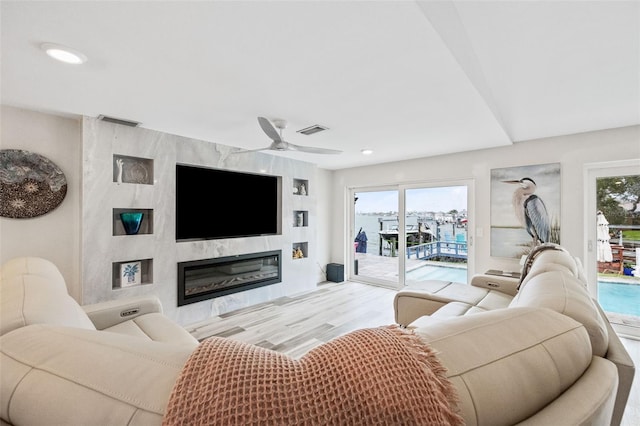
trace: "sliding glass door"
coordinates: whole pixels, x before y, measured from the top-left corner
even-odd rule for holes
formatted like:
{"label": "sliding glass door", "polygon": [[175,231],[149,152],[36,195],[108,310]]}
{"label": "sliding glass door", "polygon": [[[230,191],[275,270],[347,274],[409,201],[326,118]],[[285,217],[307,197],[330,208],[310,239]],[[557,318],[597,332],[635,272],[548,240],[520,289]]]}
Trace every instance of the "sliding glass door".
{"label": "sliding glass door", "polygon": [[468,232],[470,223],[469,198],[473,192],[469,190],[472,181],[454,182],[369,188],[355,188],[349,193],[353,200],[349,244],[350,259],[353,263],[349,279],[393,288],[399,288],[406,285],[418,285],[422,280],[441,279],[460,282],[467,282],[469,255],[472,238]]}
{"label": "sliding glass door", "polygon": [[405,286],[419,286],[421,281],[436,280],[444,280],[464,283],[468,282],[467,275],[468,247],[468,215],[467,200],[468,196],[466,184],[455,186],[419,187],[405,189],[405,221],[406,237]]}
{"label": "sliding glass door", "polygon": [[399,193],[398,189],[363,189],[353,191],[354,209],[353,220],[354,226],[353,247],[349,247],[353,254],[353,277],[360,281],[396,288],[399,284],[399,271],[398,240],[399,236],[398,219]]}
{"label": "sliding glass door", "polygon": [[588,248],[586,258],[587,273],[592,294],[594,294],[616,330],[620,333],[640,338],[640,173],[640,161],[636,160],[635,165],[624,163],[596,165],[588,169],[586,174],[587,200],[587,213],[585,217],[588,228]]}

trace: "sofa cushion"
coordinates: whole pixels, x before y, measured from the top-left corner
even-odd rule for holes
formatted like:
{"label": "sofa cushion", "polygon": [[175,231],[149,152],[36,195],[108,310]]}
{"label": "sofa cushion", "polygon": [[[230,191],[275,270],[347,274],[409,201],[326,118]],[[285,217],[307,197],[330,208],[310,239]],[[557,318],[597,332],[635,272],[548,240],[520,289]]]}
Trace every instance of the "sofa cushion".
{"label": "sofa cushion", "polygon": [[467,424],[506,425],[513,425],[532,416],[551,403],[573,385],[589,367],[592,360],[591,345],[584,326],[570,318],[547,309],[533,308],[508,308],[431,323],[428,327],[414,330],[438,353],[440,361],[448,371],[447,375],[458,390],[460,401],[459,406]]}
{"label": "sofa cushion", "polygon": [[448,318],[466,315],[474,306],[470,304],[461,302],[450,302],[434,312],[431,316],[437,318]]}
{"label": "sofa cushion", "polygon": [[193,350],[192,346],[154,342],[134,337],[100,331],[47,325],[30,325],[13,331],[0,338],[0,385],[0,417],[15,425],[33,425],[37,424],[60,425],[160,425],[172,387],[185,362]]}
{"label": "sofa cushion", "polygon": [[584,325],[589,335],[594,355],[605,356],[608,346],[608,333],[605,320],[600,314],[594,302],[579,279],[561,271],[547,271],[535,275],[524,283],[516,297],[511,302],[510,307],[532,307],[547,308],[570,317]]}
{"label": "sofa cushion", "polygon": [[491,310],[504,308],[508,307],[511,302],[513,298],[511,295],[497,291],[490,290],[487,294],[476,306],[478,308],[484,310]]}
{"label": "sofa cushion", "polygon": [[483,299],[488,294],[489,290],[482,288],[471,286],[466,284],[440,280],[429,280],[410,284],[402,289],[403,294],[410,295],[415,295],[418,297],[426,297],[435,301],[447,302],[456,301],[475,305]]}
{"label": "sofa cushion", "polygon": [[57,268],[48,260],[32,257],[23,257],[10,260],[2,266],[0,278],[0,334],[2,335],[17,328],[32,324],[38,324],[43,323],[89,329],[95,329],[93,324],[78,303],[72,298],[68,294],[64,279]]}
{"label": "sofa cushion", "polygon": [[459,302],[467,303],[475,305],[485,298],[489,291],[487,289],[476,287],[467,284],[457,283],[451,283],[435,294],[441,298]]}
{"label": "sofa cushion", "polygon": [[424,315],[411,322],[407,327],[412,329],[426,327],[433,323],[445,321],[456,317],[479,313],[487,312],[487,310],[471,305],[458,302],[450,302],[439,309],[430,315]]}
{"label": "sofa cushion", "polygon": [[194,348],[198,345],[198,341],[182,327],[160,313],[150,313],[136,317],[131,320],[125,321],[111,327],[102,330],[106,332],[113,332],[141,338],[151,341],[179,344]]}
{"label": "sofa cushion", "polygon": [[539,270],[540,267],[551,265],[555,265],[563,267],[565,271],[576,277],[578,274],[578,268],[576,264],[575,259],[570,253],[564,250],[548,250],[539,253],[531,267],[530,273]]}
{"label": "sofa cushion", "polygon": [[522,287],[526,282],[538,274],[550,271],[560,271],[565,272],[575,277],[579,277],[583,275],[581,264],[567,251],[559,245],[551,243],[545,243],[532,250],[525,261],[522,272],[521,283],[518,288]]}

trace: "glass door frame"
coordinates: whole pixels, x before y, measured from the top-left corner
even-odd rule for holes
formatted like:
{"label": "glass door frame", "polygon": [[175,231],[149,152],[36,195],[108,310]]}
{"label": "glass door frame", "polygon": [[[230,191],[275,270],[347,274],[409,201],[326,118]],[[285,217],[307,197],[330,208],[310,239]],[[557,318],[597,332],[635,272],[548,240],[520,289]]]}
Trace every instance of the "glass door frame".
{"label": "glass door frame", "polygon": [[[627,160],[585,164],[584,169],[584,234],[586,238],[583,255],[585,274],[587,278],[589,292],[593,298],[597,300],[598,292],[596,233],[595,215],[597,210],[596,187],[598,178],[633,175],[638,175],[640,172],[640,159],[631,159]],[[613,328],[620,334],[630,336],[636,338],[640,338],[640,328],[631,327],[619,324],[612,324]]]}
{"label": "glass door frame", "polygon": [[405,228],[406,208],[405,197],[407,189],[452,187],[457,186],[467,186],[467,215],[468,219],[467,226],[467,280],[469,281],[475,272],[475,231],[475,181],[471,179],[454,179],[452,180],[436,180],[392,185],[347,187],[347,216],[346,239],[347,261],[349,265],[354,265],[355,255],[353,248],[353,236],[357,231],[355,227],[355,208],[354,197],[357,192],[398,191],[398,228],[399,232],[398,251],[398,283],[369,277],[364,278],[354,274],[353,267],[347,267],[349,280],[401,290],[406,284],[406,241]]}
{"label": "glass door frame", "polygon": [[[406,218],[406,205],[405,201],[406,195],[406,190],[415,189],[428,189],[458,187],[466,187],[467,234],[467,262],[467,277],[466,282],[469,283],[475,271],[474,252],[474,219],[475,201],[474,197],[475,191],[474,180],[470,179],[462,179],[460,180],[432,181],[406,185],[401,185],[402,190],[403,210],[404,215]],[[403,273],[401,282],[402,286],[406,286],[406,266],[403,261]],[[405,244],[404,259],[406,259],[406,238],[404,238]]]}
{"label": "glass door frame", "polygon": [[[346,239],[347,243],[347,261],[349,265],[355,265],[355,251],[353,245],[353,240],[358,231],[355,224],[355,208],[356,204],[354,200],[357,192],[373,192],[394,191],[398,192],[398,226],[399,230],[398,263],[404,267],[404,261],[403,257],[404,249],[400,243],[404,237],[404,219],[400,214],[400,207],[404,202],[403,194],[398,185],[381,185],[383,186],[357,187],[348,188],[347,219],[348,222]],[[373,277],[355,274],[354,267],[347,268],[348,274],[347,280],[394,289],[399,289],[403,280],[403,276],[398,275],[398,281],[396,282]]]}

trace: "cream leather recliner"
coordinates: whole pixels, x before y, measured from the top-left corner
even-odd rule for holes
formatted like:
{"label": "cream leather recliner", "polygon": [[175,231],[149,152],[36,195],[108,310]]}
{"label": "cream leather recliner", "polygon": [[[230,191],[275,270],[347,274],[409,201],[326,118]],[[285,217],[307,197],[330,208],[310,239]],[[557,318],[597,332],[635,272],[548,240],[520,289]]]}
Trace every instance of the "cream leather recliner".
{"label": "cream leather recliner", "polygon": [[[591,389],[585,388],[580,398],[583,405],[586,400],[587,393],[598,394],[604,389],[608,392],[613,381],[617,382],[615,393],[615,404],[611,416],[601,424],[620,425],[627,402],[635,372],[635,365],[597,302],[591,298],[586,288],[586,279],[579,261],[559,245],[548,243],[534,249],[525,261],[521,280],[482,276],[474,276],[470,285],[443,281],[430,281],[417,288],[405,288],[396,294],[394,304],[396,319],[399,324],[415,328],[418,333],[430,336],[434,329],[443,328],[449,331],[453,320],[472,318],[478,322],[483,321],[487,314],[525,308],[543,309],[548,312],[553,311],[573,320],[583,326],[589,339],[589,345],[581,348],[598,363],[605,360],[615,366],[615,375],[605,374],[594,382]],[[591,406],[577,405],[586,411],[566,407],[565,420],[569,425],[569,411],[589,417],[594,412],[603,408],[598,402],[592,401]],[[510,330],[506,327],[500,333],[510,340],[526,338],[531,329],[518,329]],[[535,325],[536,329],[550,327],[542,317],[539,323]],[[563,375],[564,371],[549,371],[551,375]],[[527,388],[536,388],[535,380],[528,384]],[[509,389],[509,395],[514,391],[505,385],[500,390]],[[539,362],[531,358],[532,363]]]}
{"label": "cream leather recliner", "polygon": [[15,258],[3,265],[0,280],[0,351],[0,414],[3,424],[27,425],[44,424],[110,425],[143,425],[160,423],[173,385],[185,362],[198,343],[187,331],[163,315],[158,298],[141,298],[95,304],[82,307],[68,295],[65,281],[56,266],[44,259],[32,257]]}

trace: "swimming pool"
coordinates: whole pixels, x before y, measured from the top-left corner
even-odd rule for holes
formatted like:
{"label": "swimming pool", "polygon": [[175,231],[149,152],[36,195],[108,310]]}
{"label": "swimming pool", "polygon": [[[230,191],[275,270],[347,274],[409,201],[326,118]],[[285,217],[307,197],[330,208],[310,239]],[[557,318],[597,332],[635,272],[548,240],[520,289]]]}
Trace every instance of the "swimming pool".
{"label": "swimming pool", "polygon": [[411,271],[407,272],[406,277],[407,281],[445,280],[446,281],[460,282],[464,283],[468,282],[467,277],[467,268],[457,268],[427,265],[423,265]]}
{"label": "swimming pool", "polygon": [[640,285],[627,283],[605,281],[598,281],[598,300],[603,309],[607,312],[611,312],[636,316],[640,316]]}
{"label": "swimming pool", "polygon": [[[636,316],[640,316],[640,285],[620,282],[606,281],[598,281],[598,300],[600,304],[605,311]],[[464,283],[468,282],[466,268],[455,268],[429,265],[425,265],[411,271],[406,274],[407,281],[444,280]]]}

